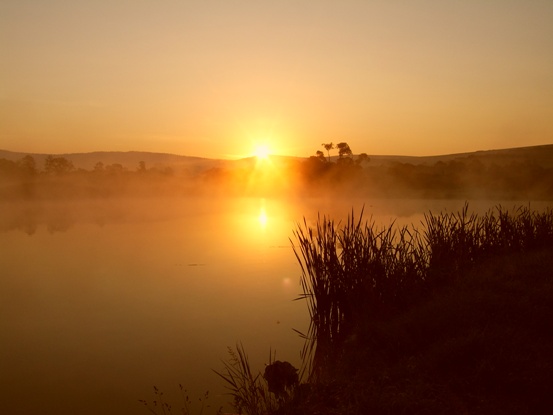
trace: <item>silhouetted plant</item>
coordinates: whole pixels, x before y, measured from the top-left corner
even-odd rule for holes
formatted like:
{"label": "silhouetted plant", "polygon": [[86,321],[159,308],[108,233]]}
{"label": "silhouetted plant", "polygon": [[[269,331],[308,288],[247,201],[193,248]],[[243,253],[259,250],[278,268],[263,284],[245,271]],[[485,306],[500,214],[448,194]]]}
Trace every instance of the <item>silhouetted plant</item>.
{"label": "silhouetted plant", "polygon": [[289,362],[284,362],[277,360],[266,366],[263,377],[267,382],[268,390],[275,395],[279,402],[286,402],[294,392],[299,383],[298,370],[292,366]]}
{"label": "silhouetted plant", "polygon": [[418,239],[406,228],[396,229],[392,226],[382,229],[377,229],[374,222],[362,222],[363,211],[357,221],[352,213],[344,227],[325,217],[319,218],[315,229],[309,228],[304,220],[304,227],[299,226],[294,233],[298,244],[292,246],[302,269],[301,285],[303,293],[299,298],[307,300],[311,320],[302,356],[311,379],[320,377],[319,368],[332,371],[333,365],[338,362],[336,353],[340,351],[340,346],[360,322],[375,316],[380,316],[401,305],[409,299],[405,293],[424,278],[427,259]]}
{"label": "silhouetted plant", "polygon": [[353,211],[344,224],[319,216],[315,228],[308,226],[306,220],[292,233],[297,243],[292,243],[294,252],[302,270],[301,285],[303,292],[298,299],[306,299],[311,321],[307,334],[300,333],[306,340],[302,351],[303,367],[312,382],[330,377],[339,363],[342,346],[360,325],[406,308],[426,292],[460,277],[460,272],[482,259],[496,254],[523,251],[553,245],[553,211],[535,212],[523,206],[510,212],[499,206],[480,217],[470,212],[467,203],[459,213],[426,214],[420,229],[404,227],[397,229],[393,223],[387,228],[378,229],[373,221],[363,221],[363,210],[356,221]]}
{"label": "silhouetted plant", "polygon": [[341,142],[336,145],[336,147],[339,151],[339,158],[341,159],[344,157],[352,157],[353,153],[349,145],[345,142]]}
{"label": "silhouetted plant", "polygon": [[327,152],[328,156],[328,160],[330,163],[330,150],[334,149],[334,146],[332,142],[328,143],[322,143],[322,145],[325,149]]}
{"label": "silhouetted plant", "polygon": [[[253,374],[247,355],[242,344],[236,345],[236,351],[229,347],[228,352],[230,357],[229,361],[223,362],[224,368],[223,372],[213,371],[225,381],[232,397],[233,397],[235,409],[240,413],[244,413],[248,415],[261,415],[273,412],[278,408],[278,403],[276,397],[270,393],[267,383],[265,379],[260,373]],[[270,365],[274,357],[270,352],[269,361]]]}

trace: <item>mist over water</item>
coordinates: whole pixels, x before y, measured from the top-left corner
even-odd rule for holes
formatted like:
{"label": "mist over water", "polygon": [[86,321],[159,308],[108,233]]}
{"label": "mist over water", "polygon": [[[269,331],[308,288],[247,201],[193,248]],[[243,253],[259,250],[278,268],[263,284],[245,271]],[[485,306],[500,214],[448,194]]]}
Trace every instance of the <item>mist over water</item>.
{"label": "mist over water", "polygon": [[[364,206],[364,217],[384,226],[419,224],[425,212],[459,211],[465,200],[340,199],[334,198],[193,198],[44,201],[17,201],[0,204],[0,246],[2,269],[0,280],[0,307],[2,410],[12,414],[44,413],[87,414],[145,413],[137,399],[151,399],[154,384],[177,404],[176,387],[181,382],[193,399],[210,390],[210,404],[216,408],[228,401],[223,384],[210,369],[220,369],[220,361],[227,358],[226,349],[241,341],[249,353],[253,368],[260,368],[268,361],[269,349],[276,350],[278,358],[299,366],[302,341],[292,328],[306,332],[309,322],[305,304],[298,300],[300,270],[291,248],[292,231],[304,217],[308,224],[315,222],[319,212],[337,220],[345,219],[352,209],[357,216]],[[497,201],[472,201],[470,209],[482,213],[501,202]],[[534,209],[544,208],[552,203],[532,203]],[[503,207],[515,206],[516,202],[502,202]]]}

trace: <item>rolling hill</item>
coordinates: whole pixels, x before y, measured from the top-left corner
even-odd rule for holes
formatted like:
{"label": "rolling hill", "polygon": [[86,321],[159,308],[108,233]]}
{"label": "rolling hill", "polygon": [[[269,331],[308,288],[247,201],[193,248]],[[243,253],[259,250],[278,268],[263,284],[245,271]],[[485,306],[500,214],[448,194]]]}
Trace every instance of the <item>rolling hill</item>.
{"label": "rolling hill", "polygon": [[[168,167],[180,170],[205,170],[215,167],[226,167],[246,160],[231,160],[213,159],[164,153],[143,152],[135,151],[121,152],[99,151],[101,152],[52,154],[57,157],[63,157],[71,161],[76,168],[91,170],[98,161],[105,165],[120,164],[127,169],[136,169],[141,161],[145,162],[148,168],[155,167],[159,168]],[[433,156],[374,155],[369,155],[371,165],[384,165],[396,163],[403,163],[415,165],[433,165],[438,162],[477,160],[487,165],[491,164],[504,165],[517,162],[525,162],[534,163],[545,168],[553,168],[553,144],[547,145],[481,151]],[[37,166],[42,167],[48,154],[14,152],[0,149],[0,158],[16,161],[27,155],[34,156]],[[271,156],[281,160],[302,158],[283,156]]]}

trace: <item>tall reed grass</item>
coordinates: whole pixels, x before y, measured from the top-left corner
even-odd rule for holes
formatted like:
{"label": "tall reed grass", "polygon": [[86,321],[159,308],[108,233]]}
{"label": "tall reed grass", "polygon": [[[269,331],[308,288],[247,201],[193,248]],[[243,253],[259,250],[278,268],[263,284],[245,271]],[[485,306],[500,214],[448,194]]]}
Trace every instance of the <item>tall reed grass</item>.
{"label": "tall reed grass", "polygon": [[419,227],[398,227],[393,224],[388,227],[378,227],[373,220],[363,220],[363,209],[357,218],[352,210],[345,223],[337,222],[325,216],[319,216],[315,227],[309,227],[305,219],[293,232],[292,246],[302,271],[301,281],[302,293],[299,298],[306,300],[311,319],[302,353],[305,371],[311,381],[331,378],[339,361],[343,343],[355,334],[356,328],[368,321],[384,317],[412,305],[428,292],[461,276],[461,272],[482,259],[498,254],[524,251],[553,245],[553,211],[549,209],[543,212],[532,211],[529,207],[520,207],[510,211],[498,205],[481,216],[470,212],[467,202],[462,210],[456,213],[441,212],[437,214],[428,211]]}
{"label": "tall reed grass", "polygon": [[[235,351],[229,347],[228,351],[230,358],[228,361],[224,361],[224,371],[213,371],[224,380],[234,401],[233,406],[240,414],[244,413],[248,415],[263,415],[275,412],[279,408],[279,403],[276,397],[270,391],[266,380],[260,372],[256,373],[252,371],[246,351],[242,345],[238,344]],[[270,351],[269,356],[269,364],[273,363],[275,357]]]}

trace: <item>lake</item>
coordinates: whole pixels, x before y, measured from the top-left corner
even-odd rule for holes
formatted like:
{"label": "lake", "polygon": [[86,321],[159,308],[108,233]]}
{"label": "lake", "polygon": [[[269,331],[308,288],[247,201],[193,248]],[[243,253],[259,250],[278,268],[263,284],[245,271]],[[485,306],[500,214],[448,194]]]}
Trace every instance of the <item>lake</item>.
{"label": "lake", "polygon": [[[358,213],[364,204],[366,218],[372,216],[376,223],[419,224],[424,212],[458,211],[465,201],[437,200],[374,200],[222,198],[158,199],[26,203],[0,203],[0,411],[10,414],[148,414],[138,399],[152,401],[154,384],[165,393],[173,406],[180,406],[176,385],[183,384],[194,402],[209,389],[210,413],[229,400],[222,382],[211,369],[222,370],[221,360],[227,360],[227,347],[243,343],[254,368],[262,369],[272,349],[279,360],[287,360],[299,368],[302,340],[293,330],[307,331],[309,321],[306,304],[294,300],[300,292],[299,280],[301,271],[291,248],[292,232],[304,218],[313,225],[319,212],[343,220],[353,207]],[[471,202],[471,209],[483,212],[498,202]],[[503,207],[513,207],[516,202],[502,202]],[[531,206],[540,208],[552,204],[538,203]]]}

